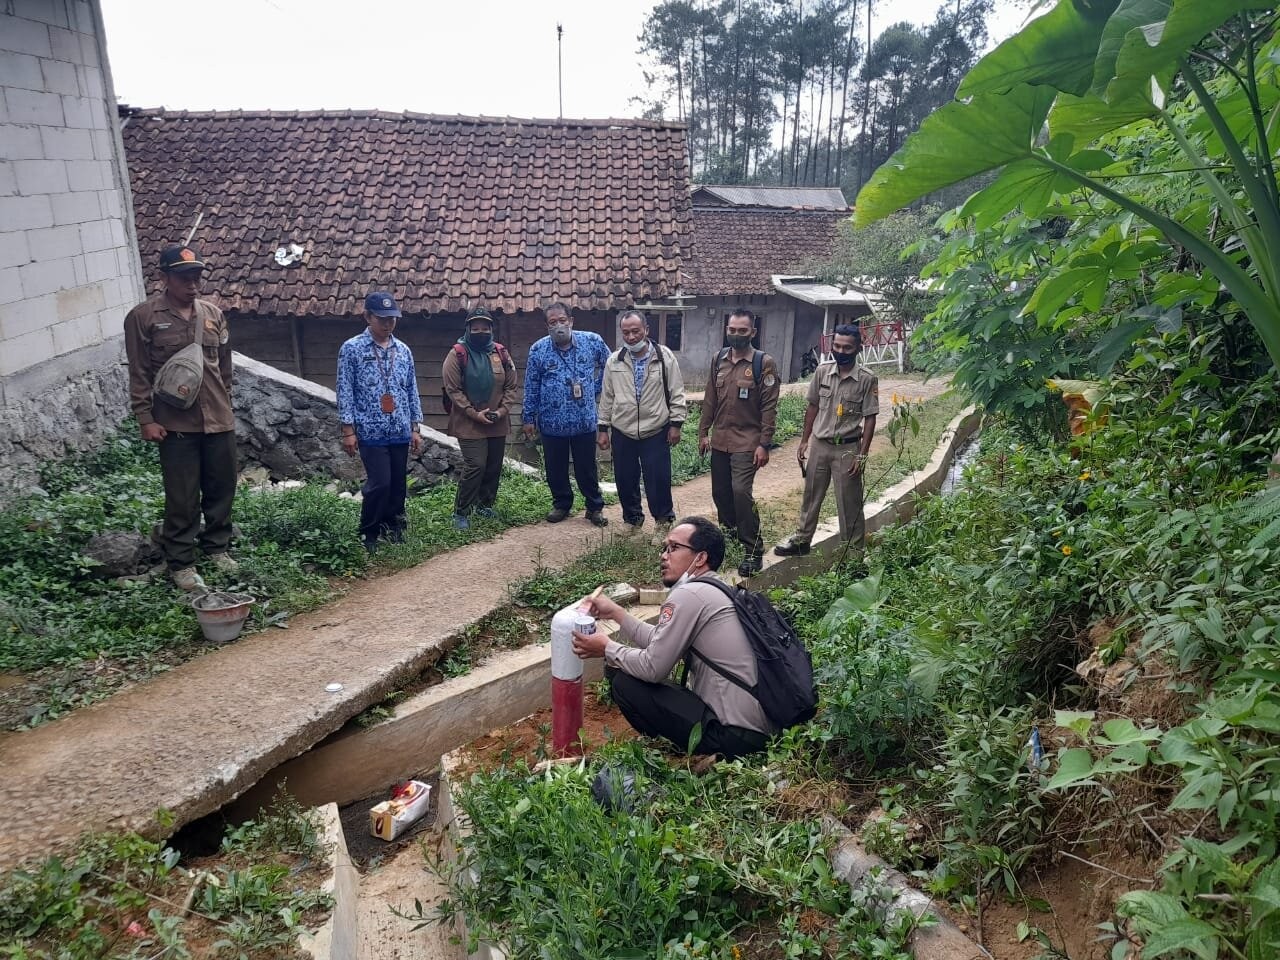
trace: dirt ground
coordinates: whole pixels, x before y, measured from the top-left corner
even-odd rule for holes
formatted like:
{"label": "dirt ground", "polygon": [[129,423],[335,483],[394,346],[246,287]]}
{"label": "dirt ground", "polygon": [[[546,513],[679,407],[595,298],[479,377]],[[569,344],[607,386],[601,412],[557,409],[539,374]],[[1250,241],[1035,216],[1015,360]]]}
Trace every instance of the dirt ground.
{"label": "dirt ground", "polygon": [[1050,867],[1032,868],[1021,882],[1025,896],[1048,904],[1050,908],[1046,913],[998,896],[985,903],[981,919],[953,911],[949,916],[967,935],[984,946],[995,960],[1034,960],[1046,954],[1045,948],[1033,934],[1019,940],[1019,925],[1023,923],[1043,931],[1056,949],[1072,960],[1108,960],[1111,942],[1103,936],[1097,925],[1114,919],[1113,907],[1118,897],[1131,890],[1151,890],[1152,885],[1140,881],[1152,877],[1158,864],[1124,856],[1117,858],[1104,852],[1095,856],[1106,861],[1105,866],[1094,866],[1064,857]]}
{"label": "dirt ground", "polygon": [[[493,731],[469,744],[463,751],[458,768],[458,777],[465,778],[475,771],[490,770],[522,761],[531,768],[538,762],[552,758],[551,729],[551,708],[546,708],[513,724]],[[589,755],[595,748],[609,741],[634,739],[637,735],[615,705],[601,703],[592,687],[588,686],[583,693],[583,720],[579,736],[581,752]]]}

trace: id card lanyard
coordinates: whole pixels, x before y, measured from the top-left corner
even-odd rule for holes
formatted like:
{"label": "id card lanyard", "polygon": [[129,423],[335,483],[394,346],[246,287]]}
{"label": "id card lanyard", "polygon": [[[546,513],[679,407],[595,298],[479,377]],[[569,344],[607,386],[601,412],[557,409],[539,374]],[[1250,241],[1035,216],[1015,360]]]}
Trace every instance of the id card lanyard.
{"label": "id card lanyard", "polygon": [[[390,378],[394,370],[396,350],[394,337],[391,344],[385,352],[374,342],[375,358],[384,387],[384,391],[380,398],[380,409],[385,414],[390,414],[396,411],[396,401],[390,387]],[[384,353],[388,355],[384,364]]]}
{"label": "id card lanyard", "polygon": [[[568,351],[555,350],[561,362],[565,367],[568,374],[567,380],[571,391],[572,398],[576,400],[583,400],[584,392],[582,382],[575,378],[576,370],[576,342],[574,342]],[[568,356],[572,356],[574,362],[570,363]]]}

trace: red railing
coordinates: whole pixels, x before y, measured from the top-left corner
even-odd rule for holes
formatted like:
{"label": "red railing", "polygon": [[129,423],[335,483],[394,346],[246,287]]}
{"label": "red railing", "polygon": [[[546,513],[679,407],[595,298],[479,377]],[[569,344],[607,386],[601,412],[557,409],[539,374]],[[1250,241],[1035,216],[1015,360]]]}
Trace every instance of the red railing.
{"label": "red railing", "polygon": [[[861,325],[862,343],[863,347],[882,347],[894,345],[905,341],[903,325],[901,321],[894,321],[881,323]],[[823,354],[830,354],[834,336],[833,334],[825,334],[821,336],[820,349]]]}

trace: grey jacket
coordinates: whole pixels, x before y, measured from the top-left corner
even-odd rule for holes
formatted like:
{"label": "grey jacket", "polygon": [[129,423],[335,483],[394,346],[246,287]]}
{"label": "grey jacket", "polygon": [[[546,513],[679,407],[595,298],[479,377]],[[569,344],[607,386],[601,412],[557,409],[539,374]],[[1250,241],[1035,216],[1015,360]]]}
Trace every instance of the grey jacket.
{"label": "grey jacket", "polygon": [[[687,415],[687,404],[682,376],[677,359],[671,350],[663,345],[654,343],[659,354],[651,357],[646,366],[639,400],[635,388],[635,361],[625,348],[612,352],[605,366],[602,391],[598,406],[598,420],[600,428],[614,428],[632,439],[646,439],[672,425],[682,425]],[[663,382],[663,367],[666,373],[666,391]],[[668,390],[671,404],[666,403]]]}

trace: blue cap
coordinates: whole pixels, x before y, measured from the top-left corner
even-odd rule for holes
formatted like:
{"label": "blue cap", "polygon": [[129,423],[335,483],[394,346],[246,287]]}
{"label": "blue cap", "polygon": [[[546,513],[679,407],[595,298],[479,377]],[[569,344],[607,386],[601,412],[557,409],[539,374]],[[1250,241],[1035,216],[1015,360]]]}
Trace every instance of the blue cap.
{"label": "blue cap", "polygon": [[401,313],[393,297],[387,292],[376,291],[368,294],[365,300],[365,310],[373,315],[381,317],[400,317]]}

